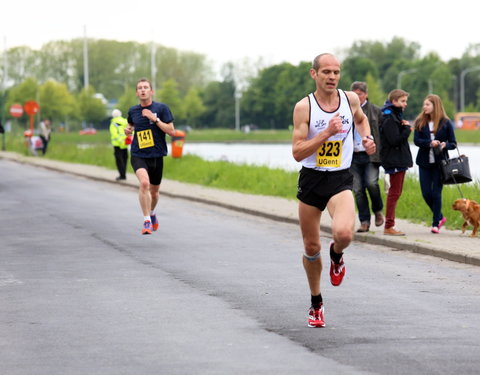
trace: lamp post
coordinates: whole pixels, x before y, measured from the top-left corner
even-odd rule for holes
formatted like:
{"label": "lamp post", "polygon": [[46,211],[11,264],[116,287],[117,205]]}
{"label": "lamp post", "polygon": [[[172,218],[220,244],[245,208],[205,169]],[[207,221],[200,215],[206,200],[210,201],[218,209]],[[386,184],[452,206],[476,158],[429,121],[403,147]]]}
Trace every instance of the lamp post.
{"label": "lamp post", "polygon": [[89,68],[88,61],[89,63],[88,54],[88,48],[87,31],[87,27],[88,26],[84,25],[84,33],[83,48],[83,52],[84,72],[84,87],[86,90],[89,85]]}
{"label": "lamp post", "polygon": [[[1,87],[2,97],[2,104],[4,105],[5,100],[6,96],[6,90],[8,78],[8,70],[7,47],[7,41],[5,36],[4,38],[4,42],[3,65],[3,78]],[[0,124],[4,125],[5,127],[5,109],[3,108],[4,109],[0,109],[1,113]],[[2,150],[4,151],[6,150],[5,141],[5,131],[2,135]]]}
{"label": "lamp post", "polygon": [[455,112],[458,112],[458,89],[457,91],[458,82],[457,84],[458,79],[456,75],[452,75],[451,77],[453,82],[453,96],[454,106]]}
{"label": "lamp post", "polygon": [[235,91],[235,130],[238,131],[240,130],[240,100],[242,95],[241,91],[237,88]]}
{"label": "lamp post", "polygon": [[155,99],[156,85],[156,59],[156,48],[154,43],[152,40],[151,47],[151,80],[152,90],[154,93],[154,97]]}
{"label": "lamp post", "polygon": [[401,89],[401,81],[403,76],[408,74],[416,72],[419,69],[417,69],[413,68],[415,69],[410,69],[402,71],[400,71],[397,77],[397,88],[400,89]]}
{"label": "lamp post", "polygon": [[473,71],[480,70],[480,66],[473,66],[475,67],[468,68],[462,71],[460,75],[460,92],[461,98],[460,96],[461,112],[465,111],[464,110],[465,104],[465,85],[464,81],[465,79],[465,75]]}

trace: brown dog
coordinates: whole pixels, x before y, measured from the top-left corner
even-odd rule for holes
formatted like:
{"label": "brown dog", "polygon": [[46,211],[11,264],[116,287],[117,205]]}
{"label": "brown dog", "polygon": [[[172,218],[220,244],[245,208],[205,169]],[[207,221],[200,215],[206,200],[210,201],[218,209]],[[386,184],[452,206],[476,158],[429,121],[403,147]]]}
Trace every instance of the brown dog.
{"label": "brown dog", "polygon": [[456,210],[461,212],[464,218],[464,222],[462,226],[462,233],[464,233],[468,225],[473,225],[473,230],[470,237],[476,237],[478,228],[480,225],[480,204],[473,200],[465,199],[457,199],[452,206],[453,210]]}

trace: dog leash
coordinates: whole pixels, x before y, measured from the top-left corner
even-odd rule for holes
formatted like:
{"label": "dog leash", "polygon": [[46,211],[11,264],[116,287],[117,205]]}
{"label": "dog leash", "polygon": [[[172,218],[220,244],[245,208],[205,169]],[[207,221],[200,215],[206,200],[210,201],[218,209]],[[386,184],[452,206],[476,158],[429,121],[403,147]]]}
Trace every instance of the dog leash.
{"label": "dog leash", "polygon": [[[460,194],[460,196],[462,199],[466,199],[465,198],[462,191],[461,190],[459,185],[461,185],[456,181],[454,173],[453,175],[452,173],[452,178],[454,182],[454,184],[457,188]],[[457,151],[458,156],[460,157],[460,153],[459,150],[458,145],[457,143],[455,148]],[[448,160],[446,159],[444,154],[442,152],[443,159],[448,162]]]}
{"label": "dog leash", "polygon": [[465,198],[462,191],[461,190],[459,185],[461,185],[456,182],[454,175],[452,175],[452,177],[455,183],[455,185],[457,188],[460,194],[460,196],[462,199],[466,199]]}

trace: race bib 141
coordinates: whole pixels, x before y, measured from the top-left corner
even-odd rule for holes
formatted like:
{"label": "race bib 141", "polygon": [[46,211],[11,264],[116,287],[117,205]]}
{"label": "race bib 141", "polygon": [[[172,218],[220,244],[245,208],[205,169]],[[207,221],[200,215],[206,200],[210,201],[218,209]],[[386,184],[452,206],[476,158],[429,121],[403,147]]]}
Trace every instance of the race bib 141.
{"label": "race bib 141", "polygon": [[139,148],[141,149],[154,146],[154,142],[152,130],[150,129],[140,131],[136,132]]}

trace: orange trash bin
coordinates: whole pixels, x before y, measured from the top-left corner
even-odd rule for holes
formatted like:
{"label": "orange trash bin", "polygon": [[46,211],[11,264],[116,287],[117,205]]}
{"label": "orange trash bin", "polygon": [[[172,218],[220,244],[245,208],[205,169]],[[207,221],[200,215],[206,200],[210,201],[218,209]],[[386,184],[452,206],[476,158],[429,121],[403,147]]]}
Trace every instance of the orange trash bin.
{"label": "orange trash bin", "polygon": [[184,143],[185,141],[185,137],[186,133],[180,130],[175,130],[175,134],[172,138],[172,157],[174,158],[178,158],[182,157]]}

